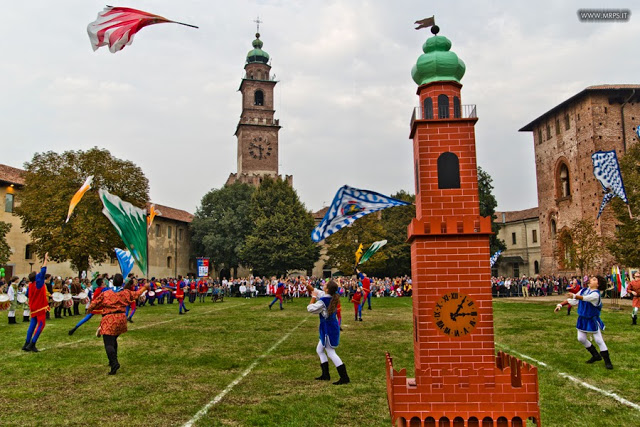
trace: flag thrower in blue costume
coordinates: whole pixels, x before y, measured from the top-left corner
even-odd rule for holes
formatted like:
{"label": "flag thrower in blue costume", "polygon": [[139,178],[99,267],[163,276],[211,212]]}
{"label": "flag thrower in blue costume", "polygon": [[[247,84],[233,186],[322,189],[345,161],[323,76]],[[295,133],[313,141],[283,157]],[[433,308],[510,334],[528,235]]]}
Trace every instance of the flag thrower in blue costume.
{"label": "flag thrower in blue costume", "polygon": [[617,157],[615,150],[609,151],[599,151],[592,154],[592,158],[594,175],[603,187],[604,196],[598,212],[597,219],[601,215],[607,203],[615,197],[619,197],[627,206],[631,218],[633,218],[624,186]]}
{"label": "flag thrower in blue costume", "polygon": [[330,207],[320,224],[311,232],[311,237],[314,242],[318,242],[326,238],[332,234],[349,225],[365,215],[388,208],[398,206],[410,205],[411,203],[386,196],[372,191],[353,188],[346,185],[338,190]]}

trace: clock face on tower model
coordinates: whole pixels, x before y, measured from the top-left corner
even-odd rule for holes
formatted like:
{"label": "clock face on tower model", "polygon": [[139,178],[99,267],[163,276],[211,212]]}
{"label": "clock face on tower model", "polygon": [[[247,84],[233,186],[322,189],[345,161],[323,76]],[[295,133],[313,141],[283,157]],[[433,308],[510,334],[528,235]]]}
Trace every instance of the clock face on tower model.
{"label": "clock face on tower model", "polygon": [[256,137],[248,144],[249,155],[256,159],[261,160],[271,156],[272,151],[271,142],[265,137]]}
{"label": "clock face on tower model", "polygon": [[436,303],[433,313],[434,323],[437,329],[442,333],[451,337],[463,337],[471,333],[476,326],[478,319],[478,314],[476,305],[472,298],[468,295],[457,292],[448,292],[441,297]]}

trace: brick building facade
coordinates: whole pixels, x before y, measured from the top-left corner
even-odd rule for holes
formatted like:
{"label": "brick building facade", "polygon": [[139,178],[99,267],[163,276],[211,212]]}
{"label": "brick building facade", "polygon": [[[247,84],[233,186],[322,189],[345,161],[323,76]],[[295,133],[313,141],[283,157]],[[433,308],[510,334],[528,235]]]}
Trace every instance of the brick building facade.
{"label": "brick building facade", "polygon": [[[149,251],[148,256],[150,277],[175,277],[179,275],[185,276],[196,271],[195,260],[191,256],[189,225],[193,219],[193,215],[185,211],[161,205],[156,204],[156,208],[159,212],[153,223],[153,228],[149,233]],[[0,199],[5,203],[0,212],[0,221],[13,225],[6,238],[12,253],[8,263],[0,266],[4,268],[6,276],[17,275],[21,277],[25,276],[32,271],[37,271],[41,261],[30,248],[31,239],[29,234],[24,232],[21,227],[21,219],[15,214],[14,209],[20,205],[20,189],[24,187],[24,170],[0,164]],[[48,271],[53,275],[65,277],[77,276],[78,272],[72,269],[69,262],[60,263],[49,262]],[[114,254],[107,263],[91,265],[93,270],[111,274],[120,272],[119,266]],[[133,270],[134,275],[145,276],[136,265]]]}
{"label": "brick building facade", "polygon": [[[573,221],[583,219],[595,220],[603,194],[601,185],[594,177],[591,156],[594,152],[615,149],[619,159],[625,154],[627,147],[636,143],[637,137],[634,131],[640,123],[640,85],[600,85],[590,86],[546,112],[519,130],[533,133],[536,167],[540,226],[541,274],[574,274],[575,271],[566,269],[558,260],[557,253],[562,251],[557,242],[556,235],[572,225]],[[606,208],[596,227],[601,236],[612,237],[615,231],[616,222],[610,208]],[[600,269],[607,269],[612,260],[606,258]]]}

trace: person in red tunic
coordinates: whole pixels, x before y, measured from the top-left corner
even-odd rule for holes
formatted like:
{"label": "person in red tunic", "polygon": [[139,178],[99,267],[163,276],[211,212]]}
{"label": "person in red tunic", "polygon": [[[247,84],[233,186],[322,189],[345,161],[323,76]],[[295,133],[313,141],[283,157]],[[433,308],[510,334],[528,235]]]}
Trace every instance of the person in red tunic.
{"label": "person in red tunic", "polygon": [[361,305],[363,294],[363,289],[359,286],[352,296],[351,299],[352,304],[353,302],[354,307],[355,317],[355,321],[362,321],[362,305]]}
{"label": "person in red tunic", "polygon": [[22,350],[27,351],[36,352],[40,351],[36,347],[36,343],[41,333],[45,326],[46,318],[46,314],[50,309],[47,294],[47,289],[45,285],[45,278],[47,267],[48,253],[45,253],[43,264],[40,273],[31,272],[28,277],[29,283],[27,293],[31,319],[27,334],[26,340]]}
{"label": "person in red tunic", "polygon": [[[121,292],[103,292],[94,299],[89,306],[88,311],[98,310],[102,309],[102,319],[100,324],[99,333],[102,335],[105,349],[111,369],[108,375],[115,375],[120,366],[117,356],[117,350],[118,346],[117,341],[118,336],[127,332],[127,319],[125,313],[126,307],[138,299],[141,294],[149,289],[148,283],[137,291],[132,291],[132,284],[128,284]],[[114,275],[113,279],[113,283],[116,288],[122,286],[123,282],[123,276],[119,273]]]}
{"label": "person in red tunic", "polygon": [[633,296],[632,307],[633,307],[632,316],[632,325],[637,325],[637,313],[640,306],[640,272],[636,271],[634,274],[634,280],[630,282],[627,288],[627,292]]}

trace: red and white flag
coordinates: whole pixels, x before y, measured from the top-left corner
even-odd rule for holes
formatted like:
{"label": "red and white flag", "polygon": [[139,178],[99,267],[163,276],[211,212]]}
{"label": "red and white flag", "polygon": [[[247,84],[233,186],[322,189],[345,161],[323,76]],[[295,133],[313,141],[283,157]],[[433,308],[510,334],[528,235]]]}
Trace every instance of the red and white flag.
{"label": "red and white flag", "polygon": [[103,11],[99,13],[97,19],[88,25],[87,30],[93,50],[97,50],[101,46],[109,46],[109,50],[113,53],[123,49],[127,45],[131,44],[136,33],[146,26],[161,23],[175,23],[196,28],[198,27],[188,24],[169,20],[161,16],[130,8],[106,6]]}

